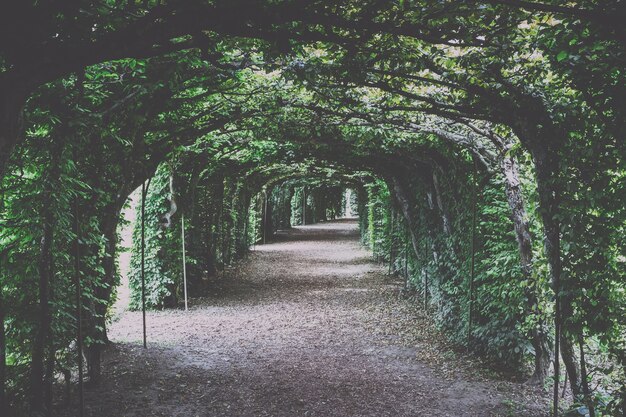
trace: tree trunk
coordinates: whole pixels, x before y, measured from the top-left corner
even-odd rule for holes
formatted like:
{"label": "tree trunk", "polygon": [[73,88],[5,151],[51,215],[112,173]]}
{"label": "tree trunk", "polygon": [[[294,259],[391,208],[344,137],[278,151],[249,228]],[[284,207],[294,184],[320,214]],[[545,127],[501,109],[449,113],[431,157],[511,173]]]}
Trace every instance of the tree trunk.
{"label": "tree trunk", "polygon": [[[0,253],[0,415],[8,415],[8,406],[6,394],[6,382],[7,378],[6,371],[6,347],[5,324],[5,306],[3,290],[3,285],[5,273],[3,269],[6,265],[4,253]],[[3,221],[4,203],[4,192],[0,190],[0,221]]]}
{"label": "tree trunk", "polygon": [[44,217],[44,229],[40,244],[39,275],[39,294],[38,317],[38,326],[33,343],[31,370],[31,408],[34,413],[43,413],[45,409],[44,402],[44,363],[45,347],[49,337],[50,327],[49,282],[50,264],[52,255],[51,244],[53,229],[50,211],[46,205]]}
{"label": "tree trunk", "polygon": [[537,322],[531,333],[532,343],[535,351],[534,372],[528,383],[543,385],[550,366],[550,352],[545,325],[540,315],[536,292],[538,285],[532,273],[532,239],[526,211],[516,162],[512,156],[505,156],[501,162],[501,167],[505,181],[505,189],[514,227],[519,250],[521,268],[524,280],[530,283],[525,288],[526,302],[526,314],[534,315]]}
{"label": "tree trunk", "polygon": [[0,414],[4,415],[8,415],[8,407],[6,395],[6,347],[5,330],[4,332],[5,324],[4,302],[2,288],[3,273],[1,268],[4,268],[4,259],[0,259],[0,332]]}
{"label": "tree trunk", "polygon": [[[45,362],[44,385],[44,399],[46,411],[46,415],[50,416],[52,412],[53,394],[52,390],[53,378],[55,367],[56,353],[56,349],[54,337],[52,330],[50,328],[49,339],[46,345],[47,350]],[[54,275],[53,266],[54,268],[52,257],[49,278],[49,299],[53,301],[55,297],[54,292],[54,280],[53,282]],[[49,318],[50,322],[50,326],[52,326],[52,316],[51,312]]]}
{"label": "tree trunk", "polygon": [[436,235],[434,231],[437,230],[433,227],[429,227],[429,223],[434,225],[437,227],[439,226],[439,222],[437,212],[436,214],[434,191],[431,189],[426,192],[426,199],[430,215],[431,216],[424,216],[425,220],[424,222],[430,241],[430,246],[433,258],[436,264],[439,260],[439,252],[436,243]]}
{"label": "tree trunk", "polygon": [[545,147],[537,146],[532,153],[535,164],[537,188],[540,204],[540,213],[542,218],[545,237],[545,249],[550,271],[553,290],[558,304],[555,316],[555,325],[558,330],[560,345],[561,355],[571,382],[571,389],[575,397],[581,397],[581,386],[579,373],[574,354],[574,349],[566,327],[562,326],[565,318],[572,318],[573,312],[571,296],[563,295],[561,254],[560,237],[560,222],[558,218],[558,190],[555,183],[555,171],[558,165],[558,159],[553,151],[549,150]]}
{"label": "tree trunk", "polygon": [[578,337],[580,366],[581,374],[582,387],[584,398],[585,405],[587,406],[589,413],[589,417],[595,417],[595,410],[590,390],[589,385],[586,362],[585,356],[584,341],[584,336],[581,331]]}
{"label": "tree trunk", "polygon": [[261,229],[261,234],[263,243],[266,243],[271,237],[273,232],[272,223],[272,214],[273,208],[271,202],[271,198],[272,190],[269,188],[263,196],[263,204],[261,212],[262,216]]}
{"label": "tree trunk", "polygon": [[20,137],[20,131],[22,123],[22,110],[25,100],[25,95],[20,93],[16,90],[5,85],[0,85],[0,179],[3,178],[10,156]]}
{"label": "tree trunk", "polygon": [[443,199],[439,182],[438,177],[433,169],[432,176],[432,184],[434,192],[435,199],[441,216],[443,231],[445,235],[451,235],[452,233],[451,221],[449,213],[446,207],[443,202]]}
{"label": "tree trunk", "polygon": [[391,179],[393,194],[397,201],[404,217],[406,221],[407,227],[411,238],[411,242],[416,256],[419,256],[419,240],[416,232],[417,226],[415,223],[415,219],[417,215],[414,210],[415,205],[413,200],[406,189],[406,185],[397,176],[393,176]]}
{"label": "tree trunk", "polygon": [[569,318],[573,317],[573,310],[571,307],[571,298],[566,296],[561,298],[561,306],[562,328],[560,334],[561,357],[565,366],[566,371],[569,376],[572,393],[578,400],[582,395],[581,381],[579,367],[575,355],[574,345],[571,339],[571,336],[567,330],[567,326],[562,326],[565,321],[563,318]]}
{"label": "tree trunk", "polygon": [[101,377],[101,355],[102,349],[108,342],[106,322],[106,316],[112,292],[117,284],[116,266],[117,232],[117,228],[121,212],[121,208],[120,204],[116,203],[105,209],[103,215],[102,230],[105,241],[105,253],[102,261],[102,265],[104,273],[102,284],[95,288],[95,295],[97,299],[94,306],[95,310],[95,315],[93,318],[94,329],[91,329],[93,339],[96,341],[90,345],[87,351],[89,366],[89,381],[93,384],[97,384]]}
{"label": "tree trunk", "polygon": [[[546,325],[542,322],[538,309],[538,302],[536,294],[537,284],[532,275],[532,242],[517,169],[515,161],[511,156],[506,156],[499,161],[500,167],[505,179],[505,188],[519,247],[520,259],[522,271],[525,280],[534,285],[526,287],[527,314],[534,314],[537,318],[537,325],[531,332],[532,343],[535,350],[535,363],[533,376],[529,379],[529,383],[543,384],[548,372],[550,364],[550,348],[548,344]],[[469,147],[481,160],[486,166],[497,161],[497,154],[492,154],[476,147],[474,141],[467,142],[438,131],[439,136],[454,143]],[[446,226],[449,222],[445,215],[441,201],[437,177],[433,174],[433,182],[437,204],[442,212],[444,230],[450,231]],[[498,151],[504,154],[506,150],[503,143],[497,144]]]}
{"label": "tree trunk", "polygon": [[53,188],[60,176],[60,160],[62,144],[53,148],[54,150],[51,156],[48,175],[44,182],[42,198],[42,237],[40,243],[40,251],[38,264],[39,274],[39,282],[38,327],[34,337],[31,361],[31,408],[34,414],[41,414],[48,411],[46,405],[48,385],[51,381],[51,375],[46,375],[45,366],[46,348],[51,349],[50,281],[52,277],[54,225],[53,198],[54,192]]}

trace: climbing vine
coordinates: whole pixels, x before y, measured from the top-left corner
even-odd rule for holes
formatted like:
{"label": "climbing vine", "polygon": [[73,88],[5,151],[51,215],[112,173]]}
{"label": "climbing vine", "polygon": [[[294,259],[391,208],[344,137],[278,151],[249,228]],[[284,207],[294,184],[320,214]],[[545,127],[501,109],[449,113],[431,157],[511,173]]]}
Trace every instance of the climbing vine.
{"label": "climbing vine", "polygon": [[[335,2],[252,1],[230,2],[76,2],[21,1],[0,16],[0,410],[49,416],[58,400],[58,375],[81,392],[83,380],[96,385],[102,374],[101,355],[109,343],[107,329],[120,280],[117,260],[121,214],[130,194],[148,185],[143,223],[134,223],[130,278],[131,308],[139,309],[144,288],[148,308],[178,308],[184,270],[191,297],[201,297],[256,244],[270,243],[285,228],[327,221],[345,215],[347,204],[358,217],[362,243],[403,282],[403,293],[411,294],[453,343],[541,386],[552,385],[554,417],[569,408],[593,416],[626,414],[626,151],[624,137],[626,65],[623,1],[447,1]],[[77,365],[86,357],[86,374],[77,379]],[[561,399],[566,379],[572,399]],[[145,234],[144,258],[141,254],[141,234]]]}

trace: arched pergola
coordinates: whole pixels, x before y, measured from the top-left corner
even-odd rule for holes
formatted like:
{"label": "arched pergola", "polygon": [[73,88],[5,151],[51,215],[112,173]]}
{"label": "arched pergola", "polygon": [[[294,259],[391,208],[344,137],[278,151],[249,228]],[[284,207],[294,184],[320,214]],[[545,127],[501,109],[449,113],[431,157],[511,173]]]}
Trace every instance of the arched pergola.
{"label": "arched pergola", "polygon": [[[361,230],[394,272],[393,246],[400,242],[408,248],[403,265],[408,285],[421,292],[447,337],[471,351],[520,372],[531,365],[530,382],[544,384],[553,365],[553,415],[559,414],[559,384],[566,374],[574,401],[594,415],[626,413],[624,212],[626,62],[623,1],[503,1],[452,2],[430,1],[181,1],[21,1],[6,9],[0,21],[0,412],[52,413],[55,379],[59,370],[70,376],[76,365],[83,382],[83,344],[88,377],[95,385],[101,375],[101,353],[107,342],[107,316],[119,281],[116,261],[121,214],[130,194],[142,186],[141,222],[136,224],[131,275],[155,285],[147,293],[148,307],[176,306],[181,264],[174,249],[187,243],[192,292],[202,293],[205,279],[241,259],[258,236],[248,224],[261,216],[263,241],[271,230],[272,190],[290,181],[319,185],[322,180],[357,189]],[[606,364],[601,378],[588,370],[589,364]]]}

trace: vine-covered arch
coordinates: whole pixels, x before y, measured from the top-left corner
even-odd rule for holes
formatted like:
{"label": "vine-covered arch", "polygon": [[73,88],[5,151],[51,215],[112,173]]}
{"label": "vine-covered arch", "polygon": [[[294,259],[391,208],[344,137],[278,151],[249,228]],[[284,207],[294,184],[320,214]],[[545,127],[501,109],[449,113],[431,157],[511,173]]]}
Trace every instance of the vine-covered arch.
{"label": "vine-covered arch", "polygon": [[[100,376],[101,351],[107,344],[107,320],[118,283],[118,231],[129,196],[143,185],[146,205],[138,213],[145,225],[136,224],[130,277],[135,294],[142,277],[148,279],[147,307],[176,307],[180,293],[182,216],[186,221],[190,293],[202,295],[218,272],[242,258],[252,243],[269,239],[275,228],[332,217],[343,186],[355,187],[362,241],[394,273],[405,276],[407,290],[419,292],[426,308],[450,339],[542,384],[554,372],[554,414],[558,414],[559,384],[566,373],[573,400],[593,414],[617,415],[626,409],[625,286],[625,114],[626,60],[622,1],[359,1],[77,1],[71,2],[23,1],[0,17],[0,408],[50,414],[56,371],[73,371],[77,357],[73,340],[85,345],[88,376],[95,384]],[[304,201],[302,213],[290,205],[296,198]]]}

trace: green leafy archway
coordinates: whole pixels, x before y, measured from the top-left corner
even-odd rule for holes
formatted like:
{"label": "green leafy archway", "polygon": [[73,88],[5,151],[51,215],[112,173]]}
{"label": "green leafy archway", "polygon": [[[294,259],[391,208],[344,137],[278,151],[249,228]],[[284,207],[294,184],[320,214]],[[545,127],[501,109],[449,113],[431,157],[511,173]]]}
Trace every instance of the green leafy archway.
{"label": "green leafy archway", "polygon": [[[0,252],[1,302],[0,375],[2,408],[29,408],[34,413],[50,412],[55,371],[73,369],[76,358],[72,340],[85,344],[89,378],[96,383],[100,375],[100,352],[107,342],[107,317],[119,279],[116,264],[119,216],[129,195],[151,179],[146,215],[150,306],[176,305],[180,276],[177,254],[181,214],[189,220],[190,284],[200,294],[208,277],[244,255],[250,243],[287,224],[286,202],[299,192],[286,180],[302,173],[301,185],[312,186],[304,216],[292,205],[289,222],[322,218],[337,205],[337,190],[314,194],[322,187],[354,187],[357,194],[363,242],[395,272],[406,275],[407,288],[417,290],[438,323],[454,341],[499,360],[543,383],[552,356],[558,383],[564,366],[575,402],[595,414],[615,415],[626,407],[625,287],[624,132],[626,65],[623,3],[619,1],[539,2],[513,1],[346,1],[191,1],[177,2],[21,2],[0,17]],[[133,275],[137,283],[139,249],[134,247]],[[336,195],[324,203],[320,195]],[[280,209],[266,216],[272,204]]]}

